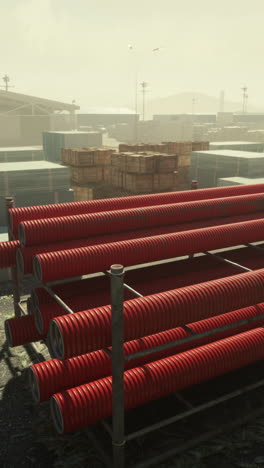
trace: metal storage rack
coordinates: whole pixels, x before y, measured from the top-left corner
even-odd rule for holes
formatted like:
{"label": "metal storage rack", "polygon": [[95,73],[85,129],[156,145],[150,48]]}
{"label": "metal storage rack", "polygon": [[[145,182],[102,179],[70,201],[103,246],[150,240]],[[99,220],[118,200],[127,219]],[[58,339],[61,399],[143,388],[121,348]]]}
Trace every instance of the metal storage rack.
{"label": "metal storage rack", "polygon": [[[186,408],[180,413],[126,435],[125,430],[124,378],[124,368],[125,362],[195,340],[264,318],[263,314],[225,326],[208,331],[198,335],[185,325],[181,327],[191,335],[189,337],[126,356],[124,356],[124,317],[123,313],[124,289],[128,290],[138,298],[143,296],[133,288],[124,282],[124,268],[121,264],[111,265],[110,270],[103,273],[110,278],[111,284],[112,335],[112,350],[107,348],[103,351],[112,358],[112,426],[104,419],[101,424],[112,440],[112,460],[107,457],[103,448],[95,436],[91,437],[97,449],[103,454],[103,458],[108,468],[125,468],[125,443],[201,412],[264,386],[264,378],[253,384],[241,387],[236,390],[202,404],[194,406],[178,392],[175,395],[180,403]],[[141,468],[151,466],[188,449],[197,444],[217,435],[223,431],[224,426],[203,434],[202,435],[158,456],[151,458],[144,462],[138,464],[132,468]],[[13,298],[15,315],[19,316],[27,314],[24,308],[25,300],[21,300],[20,289],[20,280],[16,266],[12,270],[12,278],[14,286]],[[67,315],[74,313],[68,305],[57,295],[53,292],[51,284],[39,283],[35,287],[43,287],[64,310]],[[216,261],[226,263],[243,272],[251,272],[249,268],[210,252],[203,252]],[[228,424],[228,430],[264,413],[264,408],[252,412],[247,416]],[[44,359],[35,343],[30,343],[29,347],[39,362]],[[246,245],[257,250],[264,255],[264,248],[251,244]],[[15,205],[12,198],[7,198],[7,210]],[[11,232],[8,240],[13,240]],[[75,281],[80,278],[70,278]]]}

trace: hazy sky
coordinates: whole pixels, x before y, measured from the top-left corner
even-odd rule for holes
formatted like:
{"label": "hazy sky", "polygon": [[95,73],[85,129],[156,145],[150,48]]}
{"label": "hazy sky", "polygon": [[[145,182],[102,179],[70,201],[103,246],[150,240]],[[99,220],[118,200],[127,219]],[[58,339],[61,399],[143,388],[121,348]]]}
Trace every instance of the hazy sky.
{"label": "hazy sky", "polygon": [[[140,79],[149,82],[149,99],[185,91],[203,92],[217,96],[221,88],[226,90],[226,99],[241,101],[241,87],[245,82],[249,88],[249,102],[260,107],[264,106],[264,92],[263,79],[264,71],[263,48],[264,0],[92,0],[0,0],[0,73],[10,75],[15,86],[13,90],[66,101],[76,100],[84,110],[96,106],[133,106],[134,87],[136,68]],[[151,52],[154,47],[165,47],[155,54]],[[135,50],[129,51],[128,44],[132,44]]]}

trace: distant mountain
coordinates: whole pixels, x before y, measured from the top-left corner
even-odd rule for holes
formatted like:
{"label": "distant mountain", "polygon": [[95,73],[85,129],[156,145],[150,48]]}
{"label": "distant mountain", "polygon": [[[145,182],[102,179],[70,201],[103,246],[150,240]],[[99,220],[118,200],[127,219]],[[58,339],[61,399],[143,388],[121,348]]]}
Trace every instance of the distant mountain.
{"label": "distant mountain", "polygon": [[[147,111],[149,118],[154,114],[165,114],[190,113],[194,110],[195,113],[217,113],[219,110],[220,101],[219,97],[215,97],[200,93],[185,92],[179,94],[147,101]],[[240,112],[242,105],[242,99],[241,103],[225,101],[224,106],[224,112]],[[248,105],[248,112],[261,112],[261,109]],[[195,100],[193,105],[193,99]]]}

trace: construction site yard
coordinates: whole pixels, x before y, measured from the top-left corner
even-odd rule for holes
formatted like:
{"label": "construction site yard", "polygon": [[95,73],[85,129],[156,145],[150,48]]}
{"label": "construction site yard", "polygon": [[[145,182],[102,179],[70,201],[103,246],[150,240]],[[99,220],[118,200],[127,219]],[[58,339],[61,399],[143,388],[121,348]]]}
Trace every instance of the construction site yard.
{"label": "construction site yard", "polygon": [[[45,468],[77,468],[81,467],[100,468],[105,467],[102,457],[94,447],[92,440],[94,432],[105,446],[109,443],[109,436],[100,427],[88,428],[68,435],[59,435],[55,432],[50,416],[48,402],[37,405],[33,402],[28,387],[25,369],[33,362],[34,356],[30,356],[29,350],[21,346],[10,350],[6,344],[4,326],[5,319],[13,316],[13,304],[11,296],[1,296],[0,301],[0,336],[1,352],[0,371],[1,379],[0,390],[1,394],[0,409],[0,459],[2,468]],[[222,425],[227,415],[227,420],[245,416],[245,423],[241,426],[224,430],[211,439],[189,448],[182,454],[155,465],[160,468],[259,468],[264,467],[264,418],[262,389],[260,388],[242,399],[235,399],[224,406],[212,409],[204,415],[193,417],[171,425],[154,433],[150,436],[145,436],[127,444],[127,458],[132,466],[142,460],[146,461],[149,456],[158,455],[164,450],[175,449],[179,444],[186,443],[194,436],[202,436],[203,431],[214,430]],[[45,345],[41,343],[40,351],[48,358]],[[146,414],[144,409],[135,410],[135,415]],[[255,417],[248,421],[246,416],[251,413],[257,413]],[[258,372],[262,363],[258,363],[256,370]],[[155,412],[160,410],[157,404]]]}

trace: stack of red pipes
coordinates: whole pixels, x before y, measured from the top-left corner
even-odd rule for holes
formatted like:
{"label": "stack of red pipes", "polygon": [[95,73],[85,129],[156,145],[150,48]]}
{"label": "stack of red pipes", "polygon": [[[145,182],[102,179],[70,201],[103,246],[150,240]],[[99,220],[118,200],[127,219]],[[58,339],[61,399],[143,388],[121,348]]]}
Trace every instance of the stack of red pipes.
{"label": "stack of red pipes", "polygon": [[[6,320],[5,327],[8,341],[11,346],[46,339],[53,359],[31,366],[29,370],[32,393],[37,402],[51,398],[51,408],[55,426],[59,432],[72,431],[111,415],[111,359],[102,349],[111,345],[111,316],[109,279],[103,275],[71,281],[65,279],[106,271],[112,263],[121,263],[126,267],[164,260],[161,264],[127,270],[125,280],[131,287],[139,291],[143,297],[133,298],[131,292],[126,291],[124,307],[125,329],[125,356],[179,339],[179,346],[126,362],[125,379],[125,408],[132,408],[180,389],[225,373],[264,357],[263,325],[264,321],[263,258],[261,252],[242,245],[263,240],[264,184],[138,196],[124,198],[9,209],[9,221],[14,240],[0,244],[0,268],[13,267],[17,258],[17,266],[21,273],[34,275],[39,282],[56,282],[52,289],[75,313],[65,316],[65,311],[42,287],[32,290],[29,315]],[[220,252],[222,257],[243,265],[250,270],[246,273],[208,256],[177,260],[173,258],[219,249],[227,249],[235,246],[240,248]],[[199,335],[222,327],[226,329],[188,341],[188,328]]]}

